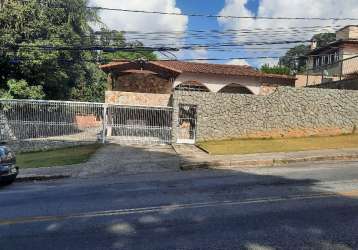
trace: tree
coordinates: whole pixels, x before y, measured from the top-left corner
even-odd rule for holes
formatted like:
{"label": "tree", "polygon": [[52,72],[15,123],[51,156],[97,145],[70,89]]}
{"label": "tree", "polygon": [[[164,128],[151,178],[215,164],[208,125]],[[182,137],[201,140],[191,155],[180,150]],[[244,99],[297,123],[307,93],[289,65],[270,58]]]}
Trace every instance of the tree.
{"label": "tree", "polygon": [[271,66],[268,64],[264,64],[263,66],[262,64],[260,71],[264,73],[271,74],[288,75],[290,75],[290,69],[288,67],[282,66]]}
{"label": "tree", "polygon": [[[83,100],[103,100],[104,93],[98,94],[103,90],[106,80],[106,74],[99,69],[99,62],[103,59],[110,60],[114,58],[132,59],[144,57],[151,58],[156,56],[151,52],[141,52],[135,53],[110,51],[106,52],[79,50],[83,48],[95,45],[102,46],[112,45],[131,46],[135,48],[138,44],[127,44],[122,32],[114,31],[110,32],[104,28],[101,32],[96,33],[90,24],[100,23],[100,19],[95,10],[87,8],[88,0],[30,0],[24,1],[16,0],[2,1],[0,16],[0,91],[6,94],[9,90],[8,80],[13,79],[18,81],[25,80],[29,87],[42,87],[46,99],[59,99],[66,100],[70,99]],[[58,48],[74,48],[80,48],[71,50]]]}
{"label": "tree", "polygon": [[[306,45],[302,44],[297,46],[296,46],[288,50],[285,55],[280,58],[279,63],[279,64],[288,68],[292,71],[295,72],[302,72],[306,70],[306,63],[307,55],[310,51],[310,47]],[[317,41],[317,48],[322,47],[336,40],[336,34],[334,33],[320,33],[313,36],[312,39]]]}
{"label": "tree", "polygon": [[300,72],[305,70],[306,64],[306,56],[310,50],[308,46],[304,45],[299,45],[297,46],[292,48],[288,50],[284,56],[280,58],[279,63],[281,65],[288,68],[293,72]]}
{"label": "tree", "polygon": [[3,49],[1,55],[1,83],[0,87],[4,88],[8,79],[24,79],[31,86],[42,86],[46,94],[46,97],[52,99],[68,99],[70,89],[78,84],[80,79],[87,70],[85,60],[92,58],[91,52],[74,51],[46,50],[40,46],[55,46],[82,45],[89,44],[91,40],[84,36],[92,31],[88,23],[98,20],[96,13],[86,8],[87,0],[58,0],[50,1],[30,0],[28,1],[10,1],[5,4],[0,14],[0,22],[1,32],[0,45]]}
{"label": "tree", "polygon": [[29,86],[25,80],[19,80],[19,81],[12,79],[11,79],[7,81],[8,91],[2,91],[0,94],[0,98],[5,99],[42,99],[46,96],[45,95],[43,91],[42,86]]}
{"label": "tree", "polygon": [[313,36],[312,40],[316,40],[317,42],[317,47],[323,47],[336,40],[336,34],[334,33],[320,33]]}
{"label": "tree", "polygon": [[[125,33],[114,30],[109,30],[103,27],[100,32],[100,41],[103,46],[116,47],[123,47],[136,48],[143,47],[143,44],[139,42],[127,43],[124,35]],[[137,51],[133,52],[118,51],[112,52],[103,52],[101,55],[101,59],[105,61],[110,61],[114,59],[124,59],[129,60],[142,59],[153,60],[157,59],[156,55],[152,52],[138,49]]]}

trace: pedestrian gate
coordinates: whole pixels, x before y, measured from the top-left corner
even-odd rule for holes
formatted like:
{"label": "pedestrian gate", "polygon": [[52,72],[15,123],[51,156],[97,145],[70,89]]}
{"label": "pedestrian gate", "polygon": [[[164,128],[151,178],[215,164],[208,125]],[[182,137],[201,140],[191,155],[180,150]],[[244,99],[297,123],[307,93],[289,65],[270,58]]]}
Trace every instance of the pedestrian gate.
{"label": "pedestrian gate", "polygon": [[188,144],[195,144],[196,138],[196,134],[197,112],[197,107],[196,105],[184,104],[179,104],[179,115],[178,119],[177,136],[177,143]]}

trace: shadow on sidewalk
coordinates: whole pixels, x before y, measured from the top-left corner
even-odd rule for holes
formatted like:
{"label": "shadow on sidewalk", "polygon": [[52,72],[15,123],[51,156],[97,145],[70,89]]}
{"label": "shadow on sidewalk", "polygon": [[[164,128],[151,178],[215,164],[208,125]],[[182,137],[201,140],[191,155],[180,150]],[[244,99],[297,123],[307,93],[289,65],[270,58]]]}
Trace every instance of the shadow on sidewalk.
{"label": "shadow on sidewalk", "polygon": [[[41,222],[42,231],[54,246],[59,246],[63,249],[76,247],[83,243],[83,248],[92,249],[90,244],[93,240],[104,241],[102,250],[110,248],[117,249],[358,249],[358,242],[354,236],[358,227],[357,213],[358,201],[353,197],[328,191],[319,185],[319,181],[310,177],[291,179],[279,174],[271,175],[255,174],[239,170],[197,170],[182,173],[180,179],[173,176],[160,180],[157,189],[146,193],[146,200],[156,200],[160,194],[165,202],[145,206],[140,199],[142,194],[140,190],[132,192],[128,198],[128,204],[135,204],[133,212],[119,213],[103,219],[103,223],[96,227],[96,232],[85,231],[89,235],[73,234],[77,242],[66,240],[67,230],[71,230],[66,220]],[[108,145],[105,154],[95,156],[93,162],[86,167],[107,168],[103,165],[112,164],[108,169],[121,168],[127,173],[153,173],[167,170],[179,172],[178,162],[185,160],[166,148],[150,147]],[[123,204],[123,193],[105,188],[88,192],[95,192],[90,202],[92,207],[96,207],[95,203],[102,204],[105,194],[114,195],[110,205]],[[31,239],[31,249],[39,248],[48,242],[40,237]],[[82,216],[75,221],[79,225],[89,223],[96,218]],[[78,195],[74,189],[68,196],[69,204]],[[22,203],[13,204],[1,201],[3,207],[18,206]],[[17,239],[17,244],[24,245],[27,237]],[[56,192],[50,199],[56,204],[56,198],[62,195]],[[146,177],[143,182],[154,182],[150,177]],[[6,244],[6,240],[1,238],[0,243]],[[131,167],[140,170],[131,172]],[[0,224],[0,230],[5,227]]]}

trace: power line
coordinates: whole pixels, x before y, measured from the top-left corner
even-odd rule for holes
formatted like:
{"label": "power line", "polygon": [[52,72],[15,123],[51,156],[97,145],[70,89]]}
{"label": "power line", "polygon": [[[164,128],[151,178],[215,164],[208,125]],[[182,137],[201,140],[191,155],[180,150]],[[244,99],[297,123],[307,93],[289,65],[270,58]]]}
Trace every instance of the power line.
{"label": "power line", "polygon": [[[210,34],[233,34],[237,35],[250,34],[272,34],[292,32],[305,32],[309,31],[326,32],[330,31],[329,29],[337,28],[342,26],[306,26],[302,27],[287,27],[265,28],[241,29],[231,29],[219,30],[215,29],[207,30],[180,30],[155,31],[149,32],[129,30],[118,31],[118,33],[122,33],[124,35],[138,35],[142,36],[157,35],[164,36],[171,35],[175,36],[176,35],[190,34],[191,35],[202,35],[202,36]],[[63,39],[70,38],[93,38],[100,35],[114,35],[117,33],[110,31],[96,31],[92,33],[87,35],[77,35],[77,34],[72,37],[50,36],[45,36],[50,38],[53,37],[58,37]],[[14,35],[13,33],[1,33],[0,37],[4,37],[7,35]],[[17,33],[16,35],[22,35],[21,33]],[[33,37],[37,37],[34,34]],[[264,31],[266,33],[261,33]]]}
{"label": "power line", "polygon": [[[255,57],[228,57],[222,58],[218,57],[214,58],[194,58],[172,59],[154,59],[149,61],[159,61],[157,62],[164,61],[216,61],[239,60],[248,60],[269,59],[278,59],[281,57],[277,56],[259,56]],[[100,63],[119,62],[125,62],[132,61],[132,59],[103,59],[105,58],[97,59],[91,59],[77,58],[76,60],[72,59],[71,60],[62,58],[58,58],[54,59],[51,59],[51,61],[55,61],[67,63],[86,62]],[[41,59],[22,57],[13,57],[9,58],[6,58],[9,60],[13,63],[18,63],[24,61],[39,61],[43,59]],[[301,58],[299,57],[291,57],[288,59],[295,60]],[[47,60],[42,60],[45,61]]]}
{"label": "power line", "polygon": [[106,52],[125,51],[133,52],[140,51],[178,51],[181,49],[185,50],[192,49],[197,49],[215,47],[233,47],[249,45],[269,45],[292,44],[303,43],[310,42],[310,40],[284,40],[282,41],[261,41],[234,43],[222,43],[200,44],[191,44],[187,46],[167,47],[147,47],[143,46],[133,47],[99,46],[97,45],[75,46],[65,46],[43,45],[19,44],[3,46],[1,48],[8,49],[31,48],[35,48],[52,51],[50,50],[77,51],[77,50],[84,51],[102,51]]}
{"label": "power line", "polygon": [[[308,30],[314,29],[312,30],[319,29],[339,28],[342,26],[340,25],[326,25],[324,26],[320,25],[317,25],[313,26],[300,26],[280,27],[276,27],[272,28],[268,27],[266,28],[234,29],[230,29],[220,30],[216,29],[202,30],[169,30],[155,31],[149,32],[130,30],[124,31],[120,31],[126,34],[130,33],[151,34],[157,34],[178,33],[196,32],[198,33],[213,32],[211,33],[233,32],[247,32],[252,33],[250,32],[273,31],[282,31],[293,30],[297,31]],[[103,33],[105,34],[107,33],[111,34],[111,31],[108,32],[106,31],[103,32],[99,31],[94,32],[99,34]]]}
{"label": "power line", "polygon": [[94,51],[113,52],[120,51],[129,52],[150,51],[178,51],[178,49],[176,48],[164,47],[110,47],[94,45],[92,46],[63,46],[43,45],[39,45],[21,44],[18,44],[14,45],[4,46],[0,47],[0,48],[7,49],[18,49],[20,48],[39,49],[51,51]]}
{"label": "power line", "polygon": [[[298,29],[298,27],[294,27],[282,29],[268,29],[238,30],[226,30],[222,31],[216,30],[211,30],[207,31],[203,30],[191,30],[192,34],[189,34],[191,39],[200,40],[205,40],[209,41],[212,39],[218,40],[219,39],[236,39],[239,35],[240,39],[249,43],[251,38],[259,39],[268,42],[275,42],[279,37],[289,39],[294,36],[296,38],[299,33],[306,34],[310,29],[318,27],[332,27],[330,26],[311,26],[309,27],[303,27],[302,29]],[[127,31],[123,31],[124,34],[129,34],[129,38],[137,41],[142,39],[149,43],[151,47],[166,47],[171,46],[175,47],[179,44],[185,46],[199,46],[203,44],[188,44],[180,41],[190,38],[185,36],[180,36],[175,31],[167,33],[163,33],[163,31],[155,32]],[[103,39],[98,35],[107,35],[110,37],[102,37],[107,42],[119,41],[119,39],[110,36],[116,33],[104,31],[106,32],[95,32],[91,34],[71,37],[51,36],[42,35],[42,39],[52,40],[56,39],[63,40],[69,39],[73,42],[77,42],[82,44],[76,46],[84,46],[84,44],[88,44],[88,40],[91,40],[92,43],[97,41],[97,39]],[[31,38],[29,37],[25,38],[21,38],[16,42],[22,41],[22,42],[26,41],[39,40],[41,36],[34,36]],[[174,39],[180,43],[168,44],[168,40]],[[101,42],[91,46],[99,46],[103,45],[102,40]],[[261,32],[258,30],[271,30],[271,32]],[[7,33],[3,33],[0,37],[6,37]],[[234,32],[241,32],[240,35]],[[163,40],[163,44],[159,42]],[[208,46],[211,44],[204,44]],[[82,39],[88,39],[85,41]],[[179,33],[183,35],[184,33]]]}
{"label": "power line", "polygon": [[86,8],[90,9],[110,11],[114,11],[134,13],[150,14],[167,15],[181,16],[194,17],[218,18],[237,19],[245,19],[278,20],[309,20],[332,21],[357,21],[358,18],[350,17],[341,18],[337,17],[326,17],[328,18],[320,17],[279,17],[257,16],[245,16],[223,15],[208,14],[194,13],[181,13],[173,12],[153,11],[139,10],[116,8],[111,8],[95,6],[89,6]]}

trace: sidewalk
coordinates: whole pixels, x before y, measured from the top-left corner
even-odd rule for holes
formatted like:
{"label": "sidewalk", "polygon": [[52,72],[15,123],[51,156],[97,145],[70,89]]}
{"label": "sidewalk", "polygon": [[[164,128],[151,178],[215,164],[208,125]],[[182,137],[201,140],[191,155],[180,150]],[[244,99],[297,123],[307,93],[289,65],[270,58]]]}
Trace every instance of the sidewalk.
{"label": "sidewalk", "polygon": [[350,149],[338,149],[307,151],[284,153],[267,153],[243,155],[210,155],[193,145],[174,145],[172,149],[170,146],[129,146],[109,145],[102,148],[86,163],[69,166],[60,166],[48,168],[20,169],[19,181],[46,180],[74,177],[86,178],[89,177],[131,175],[136,174],[166,172],[174,172],[182,170],[188,170],[205,168],[208,169],[226,169],[264,167],[275,167],[290,163],[296,163],[308,161],[358,160],[358,148]]}
{"label": "sidewalk", "polygon": [[265,153],[241,155],[210,155],[193,145],[175,145],[174,148],[181,160],[181,170],[189,170],[199,168],[227,169],[247,167],[272,167],[290,163],[295,163],[309,161],[324,161],[347,160],[358,160],[358,148],[350,149],[338,149],[318,150],[283,153]]}
{"label": "sidewalk", "polygon": [[110,176],[129,175],[145,173],[160,172],[165,172],[180,171],[179,158],[171,146],[150,145],[144,146],[137,145],[127,146],[122,146],[114,144],[110,144],[101,148],[85,163],[68,166],[58,166],[43,168],[21,169],[17,180],[23,181],[56,179],[70,177],[74,177],[85,178],[93,176]]}

